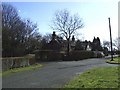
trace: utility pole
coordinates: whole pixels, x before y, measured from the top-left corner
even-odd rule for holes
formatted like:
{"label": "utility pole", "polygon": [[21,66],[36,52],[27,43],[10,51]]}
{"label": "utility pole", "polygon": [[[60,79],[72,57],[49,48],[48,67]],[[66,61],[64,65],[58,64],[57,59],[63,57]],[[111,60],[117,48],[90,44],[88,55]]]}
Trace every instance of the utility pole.
{"label": "utility pole", "polygon": [[113,56],[112,43],[112,37],[111,30],[110,17],[108,19],[109,21],[109,25],[110,37],[111,49],[111,61],[113,61]]}

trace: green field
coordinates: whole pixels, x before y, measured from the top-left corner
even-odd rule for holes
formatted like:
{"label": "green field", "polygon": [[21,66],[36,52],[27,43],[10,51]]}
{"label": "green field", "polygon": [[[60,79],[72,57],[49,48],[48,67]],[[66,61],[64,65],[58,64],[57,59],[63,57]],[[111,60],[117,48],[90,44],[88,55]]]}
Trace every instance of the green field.
{"label": "green field", "polygon": [[120,83],[120,81],[118,79],[118,67],[98,67],[100,68],[95,68],[87,71],[80,75],[76,77],[65,85],[64,88],[118,88],[118,86]]}
{"label": "green field", "polygon": [[115,64],[120,64],[120,57],[116,57],[112,59],[114,60],[112,62],[111,59],[105,61],[108,63]]}
{"label": "green field", "polygon": [[22,72],[28,70],[35,70],[42,67],[42,65],[40,64],[35,64],[30,66],[18,68],[11,69],[7,71],[2,72],[1,71],[0,76],[6,76],[11,75],[15,73]]}

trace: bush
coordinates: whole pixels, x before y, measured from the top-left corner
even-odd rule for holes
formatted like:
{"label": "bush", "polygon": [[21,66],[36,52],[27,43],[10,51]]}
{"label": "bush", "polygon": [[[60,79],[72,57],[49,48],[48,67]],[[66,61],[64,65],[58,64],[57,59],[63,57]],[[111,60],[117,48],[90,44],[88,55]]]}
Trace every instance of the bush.
{"label": "bush", "polygon": [[69,56],[65,56],[64,59],[65,60],[80,60],[84,59],[93,58],[94,56],[94,52],[90,51],[73,51],[69,53]]}
{"label": "bush", "polygon": [[41,61],[51,61],[62,60],[63,54],[63,53],[58,52],[60,51],[50,50],[39,50],[41,51],[37,51],[35,55],[36,60]]}

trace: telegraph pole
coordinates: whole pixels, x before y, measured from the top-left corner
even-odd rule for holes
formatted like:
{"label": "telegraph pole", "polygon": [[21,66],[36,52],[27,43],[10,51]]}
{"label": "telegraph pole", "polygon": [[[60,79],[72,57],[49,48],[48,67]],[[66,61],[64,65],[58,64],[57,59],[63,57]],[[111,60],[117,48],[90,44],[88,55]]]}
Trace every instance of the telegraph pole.
{"label": "telegraph pole", "polygon": [[110,17],[108,19],[109,21],[109,25],[110,37],[111,49],[111,61],[113,61],[113,56],[112,43],[112,37],[111,30]]}

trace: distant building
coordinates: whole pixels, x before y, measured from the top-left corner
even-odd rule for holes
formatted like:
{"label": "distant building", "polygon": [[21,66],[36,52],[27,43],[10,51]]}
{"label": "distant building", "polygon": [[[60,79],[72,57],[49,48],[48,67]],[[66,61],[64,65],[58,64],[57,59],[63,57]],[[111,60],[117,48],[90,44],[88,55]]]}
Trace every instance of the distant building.
{"label": "distant building", "polygon": [[48,43],[48,48],[51,50],[59,50],[61,46],[59,41],[57,40],[55,32],[53,32],[51,41]]}
{"label": "distant building", "polygon": [[72,37],[72,41],[70,41],[70,49],[73,50],[75,49],[75,45],[76,45],[74,34]]}
{"label": "distant building", "polygon": [[[76,42],[74,40],[70,40],[69,45],[69,47],[70,51],[75,49]],[[67,40],[63,40],[61,44],[62,48],[61,46],[62,50],[64,50],[66,51],[67,49],[68,41]]]}
{"label": "distant building", "polygon": [[99,37],[95,38],[95,36],[92,43],[92,51],[102,51],[102,48]]}
{"label": "distant building", "polygon": [[[82,41],[78,40],[76,41],[74,36],[73,34],[71,41],[70,39],[69,45],[70,51],[76,50],[80,50],[95,51],[101,51],[102,49],[100,42],[100,41],[99,37],[95,38],[94,36],[93,42],[85,40],[86,41]],[[54,50],[59,50],[66,51],[67,49],[68,41],[66,40],[62,40],[64,39],[58,40],[57,36],[58,37],[55,32],[53,32],[51,41],[48,43],[49,49]]]}
{"label": "distant building", "polygon": [[86,50],[89,51],[93,50],[92,49],[88,43]]}

